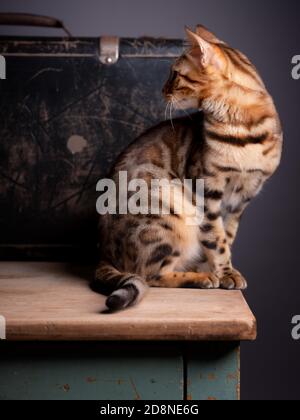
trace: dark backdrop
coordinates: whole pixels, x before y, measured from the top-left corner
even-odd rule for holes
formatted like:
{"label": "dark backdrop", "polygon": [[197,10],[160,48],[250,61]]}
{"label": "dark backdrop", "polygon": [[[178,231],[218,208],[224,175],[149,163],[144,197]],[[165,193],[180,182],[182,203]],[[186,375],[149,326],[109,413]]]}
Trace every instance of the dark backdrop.
{"label": "dark backdrop", "polygon": [[[276,101],[284,125],[285,141],[283,161],[280,169],[244,217],[235,250],[235,264],[248,278],[250,287],[246,294],[249,303],[258,319],[259,337],[255,343],[242,345],[242,399],[300,399],[300,342],[291,341],[291,320],[293,315],[300,314],[299,253],[300,230],[298,217],[300,213],[299,181],[300,163],[300,141],[298,129],[300,98],[300,83],[291,79],[291,57],[300,53],[300,2],[296,0],[283,1],[275,0],[92,0],[0,0],[0,11],[22,11],[56,16],[63,20],[75,36],[95,36],[112,34],[122,36],[138,36],[145,35],[171,37],[182,37],[184,25],[193,26],[200,22],[216,31],[220,37],[247,53],[259,69]],[[30,29],[15,30],[7,28],[0,30],[0,34],[38,34],[53,35],[58,33],[52,30]]]}

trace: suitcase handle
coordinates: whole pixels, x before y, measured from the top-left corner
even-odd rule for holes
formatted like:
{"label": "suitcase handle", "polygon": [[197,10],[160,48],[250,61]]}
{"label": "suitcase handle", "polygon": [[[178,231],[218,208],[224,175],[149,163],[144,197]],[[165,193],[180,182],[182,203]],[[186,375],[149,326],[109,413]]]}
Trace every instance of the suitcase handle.
{"label": "suitcase handle", "polygon": [[0,13],[0,25],[19,26],[47,27],[50,28],[59,28],[65,31],[68,37],[73,37],[69,31],[66,27],[63,22],[55,18],[50,17],[31,14],[19,13]]}

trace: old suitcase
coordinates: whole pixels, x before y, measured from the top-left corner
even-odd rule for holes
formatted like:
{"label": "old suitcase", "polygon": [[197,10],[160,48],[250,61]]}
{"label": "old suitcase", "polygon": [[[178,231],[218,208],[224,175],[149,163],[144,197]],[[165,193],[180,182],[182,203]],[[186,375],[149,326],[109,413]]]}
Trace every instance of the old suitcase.
{"label": "old suitcase", "polygon": [[[68,38],[0,38],[0,53],[6,59],[6,80],[0,80],[0,232],[0,259],[64,259],[92,255],[97,239],[96,182],[105,176],[118,154],[142,132],[164,119],[166,105],[160,92],[168,75],[171,62],[181,53],[184,47],[183,41],[159,39],[122,39],[102,37],[95,39]],[[2,23],[9,24],[15,23],[46,26],[63,26],[59,21],[25,15],[2,15]]]}

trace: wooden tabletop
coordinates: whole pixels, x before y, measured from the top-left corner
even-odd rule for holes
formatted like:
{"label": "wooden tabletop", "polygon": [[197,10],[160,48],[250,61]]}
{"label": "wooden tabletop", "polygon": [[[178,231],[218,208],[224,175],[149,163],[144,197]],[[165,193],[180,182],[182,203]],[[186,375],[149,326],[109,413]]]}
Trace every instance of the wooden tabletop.
{"label": "wooden tabletop", "polygon": [[198,341],[229,340],[235,341],[244,340],[254,340],[256,336],[256,321],[240,291],[210,291],[174,289],[151,289],[145,299],[136,307],[114,314],[101,314],[105,307],[105,298],[92,292],[89,288],[88,279],[93,271],[69,264],[53,263],[30,263],[0,262],[0,314],[6,318],[6,339],[15,341],[34,340],[53,341],[82,340],[103,340],[107,341],[126,340],[133,341],[144,340],[167,341],[173,340]]}

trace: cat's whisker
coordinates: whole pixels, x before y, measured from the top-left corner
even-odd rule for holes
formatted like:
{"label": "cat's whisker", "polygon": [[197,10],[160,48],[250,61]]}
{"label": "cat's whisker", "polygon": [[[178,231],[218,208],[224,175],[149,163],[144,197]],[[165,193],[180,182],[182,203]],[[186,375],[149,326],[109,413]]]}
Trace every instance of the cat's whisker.
{"label": "cat's whisker", "polygon": [[173,131],[175,132],[175,129],[173,121],[172,113],[174,105],[173,98],[172,99],[170,103],[170,111],[169,116],[170,114],[170,120]]}
{"label": "cat's whisker", "polygon": [[165,122],[167,119],[167,114],[168,104],[167,102],[165,109]]}
{"label": "cat's whisker", "polygon": [[167,121],[168,117],[169,105],[170,107],[170,101],[168,101],[166,106],[165,113],[165,121]]}

